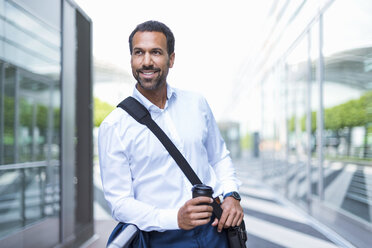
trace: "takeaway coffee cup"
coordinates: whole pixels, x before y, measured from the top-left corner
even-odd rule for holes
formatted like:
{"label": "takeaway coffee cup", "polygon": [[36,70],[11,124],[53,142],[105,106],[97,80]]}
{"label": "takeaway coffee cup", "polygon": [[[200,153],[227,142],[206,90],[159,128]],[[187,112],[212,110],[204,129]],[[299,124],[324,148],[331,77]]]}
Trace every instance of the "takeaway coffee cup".
{"label": "takeaway coffee cup", "polygon": [[212,187],[202,184],[197,184],[193,186],[192,191],[192,196],[193,198],[201,196],[205,196],[208,197],[213,198],[212,195],[213,195],[213,191]]}

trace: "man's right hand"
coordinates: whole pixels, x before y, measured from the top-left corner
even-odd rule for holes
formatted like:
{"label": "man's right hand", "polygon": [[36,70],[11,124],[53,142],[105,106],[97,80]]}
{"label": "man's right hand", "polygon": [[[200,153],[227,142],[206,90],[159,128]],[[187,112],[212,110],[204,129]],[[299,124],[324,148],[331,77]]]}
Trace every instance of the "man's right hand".
{"label": "man's right hand", "polygon": [[[214,202],[211,198],[207,197],[197,197],[188,201],[179,209],[178,214],[178,226],[182,229],[186,230],[190,230],[198,226],[203,225],[209,223],[212,214],[213,208],[207,204]],[[199,205],[203,203],[205,205]]]}

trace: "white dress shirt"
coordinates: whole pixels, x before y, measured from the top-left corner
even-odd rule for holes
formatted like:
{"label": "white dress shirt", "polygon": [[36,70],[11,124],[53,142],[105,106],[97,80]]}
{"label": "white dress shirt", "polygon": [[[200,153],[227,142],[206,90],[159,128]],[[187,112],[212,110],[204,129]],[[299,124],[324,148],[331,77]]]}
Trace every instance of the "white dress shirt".
{"label": "white dress shirt", "polygon": [[[118,221],[137,225],[142,231],[161,231],[179,229],[177,218],[178,211],[185,202],[192,198],[191,184],[170,155],[153,133],[145,126],[140,124],[121,108],[115,108],[100,125],[98,141],[101,176],[105,198],[108,202],[112,212],[112,216]],[[210,186],[214,189],[214,197],[233,191],[237,191],[240,182],[236,179],[234,167],[210,108],[204,98],[197,94],[173,88],[167,85],[167,101],[163,110],[153,104],[135,88],[132,96],[140,101],[149,111],[153,119],[164,131],[184,156],[203,183]]]}

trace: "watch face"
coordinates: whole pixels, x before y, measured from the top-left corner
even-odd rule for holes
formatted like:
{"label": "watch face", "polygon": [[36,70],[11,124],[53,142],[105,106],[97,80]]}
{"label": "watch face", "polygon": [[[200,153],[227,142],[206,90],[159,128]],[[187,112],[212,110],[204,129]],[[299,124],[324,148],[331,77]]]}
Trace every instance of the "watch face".
{"label": "watch face", "polygon": [[235,199],[240,201],[241,199],[240,195],[238,194],[240,193],[234,192],[233,191],[232,195]]}

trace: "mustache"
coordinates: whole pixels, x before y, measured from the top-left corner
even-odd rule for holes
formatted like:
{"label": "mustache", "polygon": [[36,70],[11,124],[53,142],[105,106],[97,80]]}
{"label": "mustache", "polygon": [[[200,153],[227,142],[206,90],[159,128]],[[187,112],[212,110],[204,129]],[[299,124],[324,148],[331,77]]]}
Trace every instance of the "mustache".
{"label": "mustache", "polygon": [[136,70],[138,71],[149,70],[160,71],[160,68],[157,68],[153,66],[143,66],[140,68]]}

